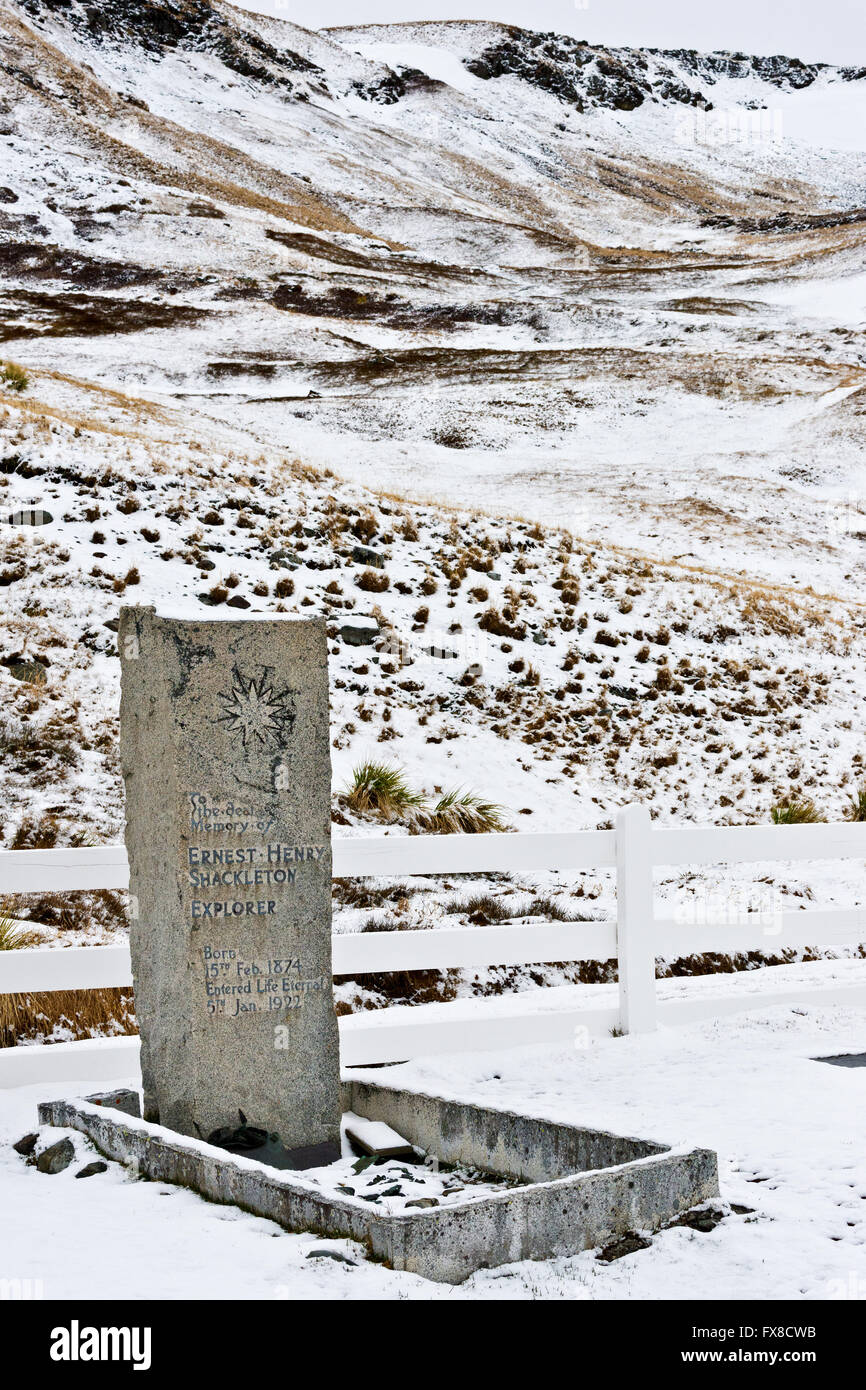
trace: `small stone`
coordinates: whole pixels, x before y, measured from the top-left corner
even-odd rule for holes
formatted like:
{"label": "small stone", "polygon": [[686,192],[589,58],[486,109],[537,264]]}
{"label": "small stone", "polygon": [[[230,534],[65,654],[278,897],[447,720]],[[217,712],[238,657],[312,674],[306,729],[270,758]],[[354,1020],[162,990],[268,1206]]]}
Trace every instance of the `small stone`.
{"label": "small stone", "polygon": [[724,1218],[724,1212],[718,1207],[695,1207],[692,1211],[684,1212],[666,1225],[673,1226],[688,1226],[690,1230],[698,1230],[708,1236]]}
{"label": "small stone", "polygon": [[108,1164],[100,1160],[95,1160],[81,1168],[75,1175],[76,1179],[81,1178],[85,1178],[108,1171]]}
{"label": "small stone", "polygon": [[611,1262],[638,1251],[649,1248],[651,1241],[637,1234],[632,1232],[603,1248],[596,1257],[603,1262]]}
{"label": "small stone", "polygon": [[293,552],[286,549],[281,549],[273,552],[269,555],[269,563],[272,568],[297,568],[300,564],[300,558]]}
{"label": "small stone", "polygon": [[425,1209],[439,1206],[439,1200],[432,1197],[424,1197],[409,1200],[405,1203],[406,1207],[424,1208]]}
{"label": "small stone", "polygon": [[347,645],[356,646],[372,645],[376,640],[379,634],[379,623],[374,619],[368,620],[357,620],[343,624],[340,628],[340,637]]}
{"label": "small stone", "polygon": [[33,1132],[25,1135],[13,1145],[13,1149],[19,1154],[26,1157],[32,1154],[39,1137],[37,1132]]}
{"label": "small stone", "polygon": [[37,1158],[36,1163],[39,1172],[55,1175],[69,1166],[74,1159],[75,1155],[74,1145],[69,1138],[63,1138],[43,1151]]}
{"label": "small stone", "polygon": [[718,1208],[698,1208],[685,1212],[668,1224],[673,1227],[686,1227],[702,1233],[711,1233],[724,1218],[725,1212]]}
{"label": "small stone", "polygon": [[227,600],[227,606],[242,609],[249,609],[251,605],[249,601],[240,595],[234,595]]}
{"label": "small stone", "polygon": [[96,1093],[85,1098],[87,1103],[102,1107],[106,1107],[119,1110],[126,1114],[137,1118],[141,1118],[141,1106],[138,1092],[127,1088],[121,1088],[112,1091]]}
{"label": "small stone", "polygon": [[314,1249],[307,1252],[306,1258],[326,1258],[331,1260],[353,1266],[356,1262],[341,1252],[330,1249]]}
{"label": "small stone", "polygon": [[384,568],[385,559],[381,552],[366,546],[356,545],[351,552],[352,559],[358,563],[380,569]]}

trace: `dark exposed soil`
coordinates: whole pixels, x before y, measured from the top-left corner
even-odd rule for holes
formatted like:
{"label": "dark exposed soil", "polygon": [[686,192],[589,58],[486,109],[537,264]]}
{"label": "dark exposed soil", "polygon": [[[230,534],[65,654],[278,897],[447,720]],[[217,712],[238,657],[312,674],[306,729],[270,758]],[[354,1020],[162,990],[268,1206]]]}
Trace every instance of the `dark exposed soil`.
{"label": "dark exposed soil", "polygon": [[16,276],[24,280],[63,281],[81,290],[104,291],[158,285],[168,294],[199,287],[207,281],[207,277],[176,274],[167,275],[163,270],[149,268],[130,262],[100,259],[84,253],[38,242],[9,240],[0,244],[0,272],[6,277]]}
{"label": "dark exposed soil", "polygon": [[737,218],[721,215],[707,217],[702,220],[701,226],[735,229],[739,231],[755,233],[772,232],[783,233],[816,230],[866,223],[866,209],[860,208],[843,211],[832,211],[820,214],[808,214],[804,212],[784,212],[761,218]]}
{"label": "dark exposed soil", "polygon": [[106,295],[20,291],[13,296],[0,297],[0,341],[7,341],[28,334],[39,336],[90,336],[133,332],[153,328],[189,326],[199,321],[205,311],[190,307],[145,300],[121,299]]}
{"label": "dark exposed soil", "polygon": [[280,286],[271,300],[276,308],[319,317],[378,321],[395,328],[425,331],[447,330],[465,325],[481,324],[503,326],[518,324],[539,329],[543,326],[543,319],[537,308],[513,303],[491,302],[417,306],[401,300],[392,292],[383,298],[348,287],[332,287],[327,294],[310,295],[301,284]]}

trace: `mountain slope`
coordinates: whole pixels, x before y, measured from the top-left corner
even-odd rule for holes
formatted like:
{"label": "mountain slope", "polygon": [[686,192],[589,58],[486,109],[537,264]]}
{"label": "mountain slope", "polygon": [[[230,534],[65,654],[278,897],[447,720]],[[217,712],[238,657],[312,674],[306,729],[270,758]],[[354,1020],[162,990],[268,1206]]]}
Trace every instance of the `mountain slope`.
{"label": "mountain slope", "polygon": [[[455,24],[373,27],[315,34],[203,0],[121,0],[116,5],[4,0],[0,8],[0,327],[3,356],[23,363],[30,385],[0,393],[1,514],[35,504],[52,513],[46,528],[0,527],[0,685],[8,711],[0,742],[6,844],[120,834],[114,622],[120,602],[161,602],[193,612],[323,612],[329,616],[336,786],[366,757],[394,759],[432,799],[462,783],[503,804],[521,829],[605,823],[624,800],[641,797],[664,819],[755,820],[792,790],[839,816],[862,775],[865,355],[862,348],[866,158],[784,134],[795,113],[863,101],[864,74],[777,59],[600,49],[504,26]],[[589,875],[548,882],[570,912],[610,908],[610,883]],[[783,875],[768,888],[794,901],[857,893],[849,879]],[[388,919],[432,925],[445,901],[433,891],[378,902]],[[104,905],[72,921],[48,901],[39,916],[67,940],[115,926]],[[663,885],[676,909],[706,890],[712,874]],[[510,983],[529,988],[553,976],[520,971]],[[365,907],[347,904],[340,923],[363,925]],[[335,803],[345,833],[357,833],[355,817]],[[748,871],[742,891],[765,892]]]}

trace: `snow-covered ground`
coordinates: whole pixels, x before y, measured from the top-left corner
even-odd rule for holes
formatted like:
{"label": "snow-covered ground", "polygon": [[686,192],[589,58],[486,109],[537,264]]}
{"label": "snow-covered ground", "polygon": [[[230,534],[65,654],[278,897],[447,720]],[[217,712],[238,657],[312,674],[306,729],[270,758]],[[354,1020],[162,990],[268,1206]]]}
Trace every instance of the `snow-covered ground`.
{"label": "snow-covered ground", "polygon": [[[77,1161],[59,1176],[42,1175],[11,1150],[10,1144],[34,1127],[36,1103],[50,1096],[82,1094],[81,1086],[41,1086],[0,1093],[0,1278],[27,1281],[47,1299],[557,1299],[864,1299],[866,1293],[866,1070],[822,1064],[815,1058],[866,1051],[866,1010],[799,1007],[764,1009],[733,1019],[596,1042],[579,1049],[527,1048],[405,1064],[376,1074],[401,1086],[678,1144],[707,1146],[718,1150],[725,1219],[709,1234],[678,1226],[655,1235],[650,1247],[607,1264],[590,1251],[574,1258],[523,1263],[478,1273],[456,1289],[372,1265],[354,1243],[285,1233],[273,1224],[158,1182],[143,1182],[114,1162],[104,1174],[77,1181],[76,1169],[97,1155],[74,1131]],[[347,1262],[315,1256],[326,1250],[338,1252]],[[60,1138],[62,1131],[49,1130],[41,1142]],[[752,1209],[737,1215],[729,1205]]]}

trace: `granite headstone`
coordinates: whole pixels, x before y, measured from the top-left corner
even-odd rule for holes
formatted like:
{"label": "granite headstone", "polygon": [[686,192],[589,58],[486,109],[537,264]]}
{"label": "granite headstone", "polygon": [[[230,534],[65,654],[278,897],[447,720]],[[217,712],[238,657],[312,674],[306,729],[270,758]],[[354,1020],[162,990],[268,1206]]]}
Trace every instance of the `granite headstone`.
{"label": "granite headstone", "polygon": [[153,608],[123,608],[117,639],[122,663],[121,756],[126,793],[126,840],[130,863],[131,941],[136,1010],[141,1034],[145,1117],[181,1133],[204,1138],[242,1123],[268,1131],[271,1145],[307,1151],[306,1162],[337,1156],[340,1123],[338,1034],[332,994],[329,710],[325,624],[319,620],[185,620],[159,616]]}

